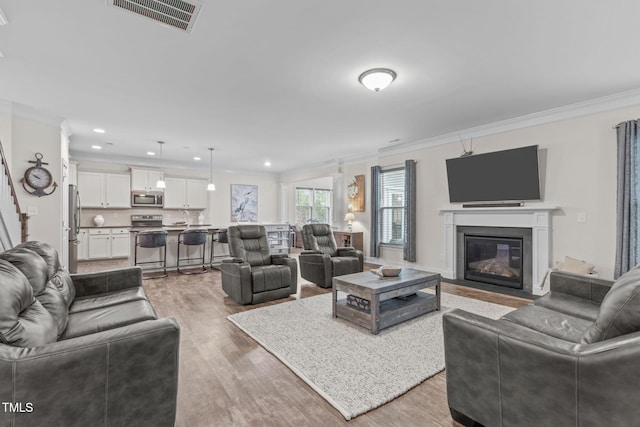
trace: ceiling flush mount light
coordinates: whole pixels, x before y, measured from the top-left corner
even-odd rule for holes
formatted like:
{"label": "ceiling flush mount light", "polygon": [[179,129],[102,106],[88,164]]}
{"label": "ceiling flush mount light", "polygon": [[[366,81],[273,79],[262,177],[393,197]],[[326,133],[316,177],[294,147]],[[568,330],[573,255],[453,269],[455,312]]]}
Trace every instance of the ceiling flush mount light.
{"label": "ceiling flush mount light", "polygon": [[[162,178],[156,182],[156,188],[160,188],[162,189],[166,188],[166,186],[165,182]],[[162,164],[163,152],[163,146],[164,142],[162,141],[158,141],[158,144],[160,144],[160,161]]]}
{"label": "ceiling flush mount light", "polygon": [[208,148],[210,152],[210,178],[209,183],[207,187],[207,191],[216,191],[215,184],[213,184],[212,175],[212,166],[213,152],[214,148]]}
{"label": "ceiling flush mount light", "polygon": [[104,134],[105,132],[105,130],[100,128],[96,128],[92,130],[97,133]]}
{"label": "ceiling flush mount light", "polygon": [[384,68],[377,68],[375,69],[367,70],[360,75],[358,80],[362,85],[371,90],[377,92],[384,89],[388,86],[394,81],[397,76],[397,74],[392,70]]}

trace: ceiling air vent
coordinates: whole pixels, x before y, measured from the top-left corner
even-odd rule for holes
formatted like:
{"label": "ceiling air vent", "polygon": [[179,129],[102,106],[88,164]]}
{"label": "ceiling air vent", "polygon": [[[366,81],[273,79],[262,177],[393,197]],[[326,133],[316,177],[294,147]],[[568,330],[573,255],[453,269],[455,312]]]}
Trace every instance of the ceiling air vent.
{"label": "ceiling air vent", "polygon": [[107,4],[152,19],[161,23],[190,33],[192,30],[199,12],[201,8],[201,4],[193,1],[173,0],[106,0]]}

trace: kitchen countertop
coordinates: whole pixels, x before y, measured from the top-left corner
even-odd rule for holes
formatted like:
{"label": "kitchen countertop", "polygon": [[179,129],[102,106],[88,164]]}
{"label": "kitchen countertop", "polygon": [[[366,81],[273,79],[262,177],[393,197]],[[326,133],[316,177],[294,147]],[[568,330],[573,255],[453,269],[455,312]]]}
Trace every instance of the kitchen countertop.
{"label": "kitchen countertop", "polygon": [[130,223],[129,225],[112,225],[94,226],[96,225],[80,226],[79,228],[93,229],[102,228],[106,229],[111,228],[131,228],[131,227]]}
{"label": "kitchen countertop", "polygon": [[222,228],[226,228],[226,226],[213,226],[210,224],[199,224],[197,225],[186,226],[184,225],[177,226],[171,225],[164,225],[161,227],[130,227],[130,231],[133,233],[143,231],[158,231],[177,232],[181,232],[187,230],[208,230],[206,231],[217,230]]}

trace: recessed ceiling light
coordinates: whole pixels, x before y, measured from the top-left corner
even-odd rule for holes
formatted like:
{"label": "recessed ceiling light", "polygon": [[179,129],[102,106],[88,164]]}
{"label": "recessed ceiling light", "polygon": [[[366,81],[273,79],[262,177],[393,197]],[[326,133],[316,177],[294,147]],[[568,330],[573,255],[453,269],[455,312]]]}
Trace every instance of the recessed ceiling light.
{"label": "recessed ceiling light", "polygon": [[105,133],[105,130],[100,128],[96,128],[92,130],[95,132],[98,133]]}
{"label": "recessed ceiling light", "polygon": [[196,156],[197,157],[192,158],[197,161],[201,160],[201,158]]}
{"label": "recessed ceiling light", "polygon": [[271,162],[269,161],[265,161],[264,165],[265,167],[269,167],[271,166]]}
{"label": "recessed ceiling light", "polygon": [[92,145],[91,148],[94,149],[99,150],[103,148],[99,145]]}
{"label": "recessed ceiling light", "polygon": [[152,156],[156,155],[155,154],[154,152],[149,151],[148,150],[147,155]]}

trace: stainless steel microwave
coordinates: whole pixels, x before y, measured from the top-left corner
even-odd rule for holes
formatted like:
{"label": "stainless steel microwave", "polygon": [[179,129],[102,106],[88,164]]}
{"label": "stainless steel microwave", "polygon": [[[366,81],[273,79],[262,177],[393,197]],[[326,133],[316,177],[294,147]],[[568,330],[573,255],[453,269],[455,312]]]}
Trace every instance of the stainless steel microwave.
{"label": "stainless steel microwave", "polygon": [[164,203],[164,198],[162,192],[132,192],[131,199],[131,203],[132,207],[163,207]]}

